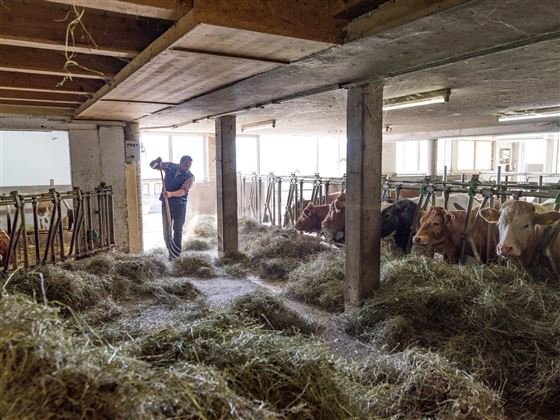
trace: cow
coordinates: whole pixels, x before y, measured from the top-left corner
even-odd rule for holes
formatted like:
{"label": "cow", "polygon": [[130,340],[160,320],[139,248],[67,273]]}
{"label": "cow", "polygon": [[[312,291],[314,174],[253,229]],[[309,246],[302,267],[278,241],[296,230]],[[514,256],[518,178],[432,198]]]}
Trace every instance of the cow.
{"label": "cow", "polygon": [[519,259],[525,268],[530,268],[541,259],[548,262],[555,273],[560,275],[560,213],[556,211],[549,211],[550,206],[514,200],[509,200],[502,204],[500,210],[488,208],[480,210],[481,217],[490,223],[498,224],[499,240],[496,249],[498,255],[508,259]]}
{"label": "cow", "polygon": [[0,263],[3,263],[7,255],[9,244],[10,238],[8,234],[5,230],[0,229]]}
{"label": "cow", "polygon": [[345,193],[341,193],[332,203],[330,203],[328,212],[322,223],[323,228],[335,233],[341,232],[345,232]]}
{"label": "cow", "polygon": [[406,251],[407,245],[417,206],[417,205],[413,200],[404,199],[383,209],[381,213],[381,237],[384,238],[394,233],[395,233],[394,237],[395,243],[401,250]]}
{"label": "cow", "polygon": [[[328,213],[323,222],[323,228],[327,229],[334,232],[344,232],[345,228],[345,194],[341,193],[337,199],[331,203]],[[451,194],[449,198],[449,205],[463,209],[467,207],[468,199],[468,194]],[[436,197],[436,205],[444,206],[444,197]],[[382,211],[391,207],[392,203],[383,202],[381,205]],[[416,206],[418,203],[419,197],[400,201],[409,201]],[[407,214],[410,213],[411,204],[407,202]],[[401,206],[394,209],[398,214],[398,211],[403,210]],[[399,233],[404,237],[404,230]]]}
{"label": "cow", "polygon": [[319,232],[322,230],[322,223],[329,211],[329,204],[321,205],[316,205],[310,202],[305,208],[295,224],[295,228],[296,230],[310,233]]}
{"label": "cow", "polygon": [[[467,215],[466,211],[452,210],[446,210],[442,207],[438,206],[434,206],[421,216],[420,222],[420,226],[413,238],[413,245],[430,246],[434,252],[442,253],[452,265],[459,262],[462,243],[462,239]],[[471,232],[471,238],[479,253],[482,261],[486,263],[487,257],[487,248],[488,224],[485,220],[481,222]],[[493,246],[489,256],[494,257],[494,248],[497,241],[497,236],[494,231],[490,243]],[[472,227],[475,221],[478,210],[476,207],[471,213],[470,223]],[[467,255],[473,255],[471,247],[467,244],[465,250]]]}

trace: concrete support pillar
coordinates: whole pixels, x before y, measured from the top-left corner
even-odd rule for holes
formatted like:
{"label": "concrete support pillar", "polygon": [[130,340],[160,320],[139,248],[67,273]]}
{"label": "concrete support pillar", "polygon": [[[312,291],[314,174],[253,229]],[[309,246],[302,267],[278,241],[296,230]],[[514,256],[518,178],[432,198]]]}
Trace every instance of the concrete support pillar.
{"label": "concrete support pillar", "polygon": [[218,242],[218,249],[221,255],[228,255],[237,253],[238,249],[237,201],[236,151],[236,116],[223,116],[216,118],[216,176],[217,198]]}
{"label": "concrete support pillar", "polygon": [[215,182],[216,178],[216,136],[212,134],[208,134],[206,137],[207,142],[208,158],[208,180],[211,182]]}
{"label": "concrete support pillar", "polygon": [[349,89],[347,98],[347,166],[346,221],[346,279],[345,296],[346,308],[350,309],[362,303],[364,299],[372,295],[375,288],[379,287],[380,273],[380,207],[382,164],[382,128],[383,85],[380,81]]}
{"label": "concrete support pillar", "polygon": [[[115,241],[118,248],[125,251],[137,249],[137,245],[131,242],[131,233],[129,229],[129,221],[137,217],[138,207],[135,202],[131,204],[127,198],[128,193],[127,178],[127,165],[125,161],[124,126],[113,125],[84,129],[69,129],[69,142],[72,182],[73,186],[79,187],[86,191],[92,191],[102,182],[112,186],[114,195]],[[138,233],[132,233],[133,237],[138,237]],[[131,194],[136,193],[132,189]]]}
{"label": "concrete support pillar", "polygon": [[438,149],[438,139],[430,139],[428,140],[427,163],[427,175],[433,177],[437,176]]}
{"label": "concrete support pillar", "polygon": [[[143,234],[142,211],[142,201],[140,162],[126,163],[125,171],[126,183],[126,197],[128,213],[128,218],[129,250],[132,252],[139,252],[143,250]],[[140,144],[140,131],[139,124],[135,122],[127,122],[124,131],[125,141],[133,141]]]}

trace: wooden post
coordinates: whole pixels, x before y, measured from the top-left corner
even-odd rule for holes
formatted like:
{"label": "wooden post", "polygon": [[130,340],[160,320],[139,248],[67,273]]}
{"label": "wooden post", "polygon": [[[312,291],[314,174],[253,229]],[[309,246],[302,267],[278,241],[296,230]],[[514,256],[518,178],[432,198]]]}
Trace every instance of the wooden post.
{"label": "wooden post", "polygon": [[[130,252],[138,252],[143,250],[143,233],[141,177],[140,170],[140,162],[125,163],[126,202],[128,215],[127,219],[128,229],[128,243]],[[140,130],[138,122],[127,122],[124,131],[124,137],[125,141],[131,141],[140,142]]]}
{"label": "wooden post", "polygon": [[382,159],[382,125],[383,85],[380,81],[363,86],[354,87],[348,90],[347,103],[347,178],[346,201],[346,276],[345,299],[347,311],[363,303],[364,299],[372,295],[375,288],[379,287],[380,273],[380,210]]}
{"label": "wooden post", "polygon": [[221,255],[231,255],[238,251],[237,179],[236,168],[236,117],[229,115],[216,118],[216,175],[217,197],[218,239],[218,249]]}

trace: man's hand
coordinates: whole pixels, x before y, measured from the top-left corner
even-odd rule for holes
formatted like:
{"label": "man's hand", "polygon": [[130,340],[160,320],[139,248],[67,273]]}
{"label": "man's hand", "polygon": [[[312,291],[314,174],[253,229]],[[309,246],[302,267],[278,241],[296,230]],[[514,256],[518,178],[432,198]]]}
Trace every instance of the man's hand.
{"label": "man's hand", "polygon": [[163,193],[163,197],[165,198],[169,198],[173,196],[171,192],[166,191],[164,192]]}
{"label": "man's hand", "polygon": [[154,169],[159,169],[162,162],[162,159],[163,158],[159,157],[151,162],[150,163],[150,167]]}

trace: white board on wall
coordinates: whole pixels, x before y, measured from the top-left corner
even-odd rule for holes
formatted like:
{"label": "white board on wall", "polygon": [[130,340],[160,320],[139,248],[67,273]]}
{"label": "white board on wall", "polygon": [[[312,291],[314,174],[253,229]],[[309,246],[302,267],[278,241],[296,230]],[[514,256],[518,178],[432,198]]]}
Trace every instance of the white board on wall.
{"label": "white board on wall", "polygon": [[71,181],[68,136],[66,131],[50,131],[46,132],[32,131],[0,131],[0,186],[30,186],[49,185],[52,178],[55,185],[70,185]]}

